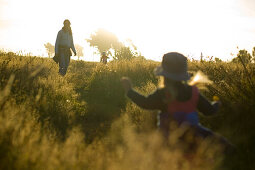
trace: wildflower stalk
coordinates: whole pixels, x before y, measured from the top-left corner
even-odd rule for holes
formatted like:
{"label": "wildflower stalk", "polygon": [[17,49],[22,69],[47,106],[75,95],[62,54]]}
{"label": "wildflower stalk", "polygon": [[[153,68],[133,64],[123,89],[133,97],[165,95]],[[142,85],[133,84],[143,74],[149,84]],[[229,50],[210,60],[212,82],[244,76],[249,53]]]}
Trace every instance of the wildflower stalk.
{"label": "wildflower stalk", "polygon": [[251,76],[248,71],[248,69],[247,69],[245,64],[240,55],[238,55],[238,57],[240,60],[245,71],[247,75],[248,79],[249,82],[252,87],[254,86],[252,80]]}

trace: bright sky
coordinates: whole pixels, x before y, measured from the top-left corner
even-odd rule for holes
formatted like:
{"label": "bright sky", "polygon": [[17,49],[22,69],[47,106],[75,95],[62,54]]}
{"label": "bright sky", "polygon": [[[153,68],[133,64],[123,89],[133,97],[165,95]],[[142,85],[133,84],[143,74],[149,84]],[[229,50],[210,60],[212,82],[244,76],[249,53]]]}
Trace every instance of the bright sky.
{"label": "bright sky", "polygon": [[93,32],[99,28],[103,28],[117,35],[120,40],[131,39],[138,48],[138,49],[146,58],[160,61],[163,53],[173,51],[177,51],[197,59],[202,52],[205,56],[213,56],[218,57],[224,60],[228,60],[232,58],[231,53],[237,54],[237,46],[241,49],[246,48],[249,52],[255,45],[255,0],[125,0],[71,0],[73,1],[61,0],[0,0],[0,48],[30,52],[36,55],[45,55],[44,43],[48,42],[55,44],[57,33],[62,27],[64,19],[69,19],[73,30],[74,42],[84,46],[84,50],[85,60],[99,60],[94,55],[85,40]]}

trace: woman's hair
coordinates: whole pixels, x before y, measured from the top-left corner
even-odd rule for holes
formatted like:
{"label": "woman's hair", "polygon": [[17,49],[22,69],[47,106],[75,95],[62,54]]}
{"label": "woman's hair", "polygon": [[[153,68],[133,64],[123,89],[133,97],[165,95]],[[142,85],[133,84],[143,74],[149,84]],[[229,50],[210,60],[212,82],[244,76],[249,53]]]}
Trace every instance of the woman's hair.
{"label": "woman's hair", "polygon": [[[67,19],[65,20],[64,20],[63,24],[66,25],[67,25],[69,26],[65,28],[69,28],[67,30],[70,35],[72,35],[72,30],[70,26],[71,24],[69,20]],[[64,27],[61,28],[64,29],[65,25]]]}

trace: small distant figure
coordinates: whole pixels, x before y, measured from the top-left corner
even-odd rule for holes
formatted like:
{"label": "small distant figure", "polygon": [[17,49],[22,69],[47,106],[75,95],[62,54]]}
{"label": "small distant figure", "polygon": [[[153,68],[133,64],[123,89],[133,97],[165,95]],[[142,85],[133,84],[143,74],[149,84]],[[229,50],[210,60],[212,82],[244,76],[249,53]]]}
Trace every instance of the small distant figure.
{"label": "small distant figure", "polygon": [[183,55],[179,53],[175,52],[171,52],[164,55],[161,65],[155,69],[155,74],[158,76],[162,76],[163,80],[163,87],[159,88],[148,96],[146,97],[133,90],[131,80],[125,77],[121,79],[122,84],[126,92],[128,97],[135,103],[139,106],[145,109],[157,110],[161,111],[158,116],[158,126],[163,135],[167,140],[170,133],[170,124],[176,124],[179,128],[184,126],[191,130],[194,130],[196,135],[203,138],[210,137],[214,137],[218,139],[223,145],[228,147],[233,146],[223,137],[217,135],[210,130],[204,127],[199,123],[199,119],[198,112],[199,111],[206,115],[211,115],[215,114],[218,110],[220,105],[220,101],[209,102],[199,91],[196,85],[189,85],[187,81],[191,78],[187,70],[187,58]]}
{"label": "small distant figure", "polygon": [[202,51],[200,57],[200,62],[203,62],[204,57]]}
{"label": "small distant figure", "polygon": [[55,55],[53,59],[55,62],[59,64],[59,74],[63,76],[65,75],[70,62],[70,58],[72,55],[70,48],[73,52],[76,57],[76,50],[74,46],[72,32],[71,25],[70,21],[66,19],[63,23],[64,25],[60,31],[58,32],[56,41],[55,46]]}
{"label": "small distant figure", "polygon": [[100,62],[104,63],[102,64],[107,64],[107,59],[109,58],[106,54],[106,52],[102,52],[101,59],[100,57]]}

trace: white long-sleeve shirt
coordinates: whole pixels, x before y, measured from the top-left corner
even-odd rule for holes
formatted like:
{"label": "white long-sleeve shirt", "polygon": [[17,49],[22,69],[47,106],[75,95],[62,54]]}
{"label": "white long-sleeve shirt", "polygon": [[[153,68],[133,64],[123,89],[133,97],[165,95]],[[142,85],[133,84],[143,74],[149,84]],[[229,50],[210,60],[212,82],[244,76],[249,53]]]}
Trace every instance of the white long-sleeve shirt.
{"label": "white long-sleeve shirt", "polygon": [[62,28],[58,33],[57,38],[55,44],[55,54],[58,54],[59,52],[59,46],[63,46],[71,48],[74,53],[76,53],[76,50],[74,46],[73,39],[72,35],[71,35],[67,32],[65,32]]}

